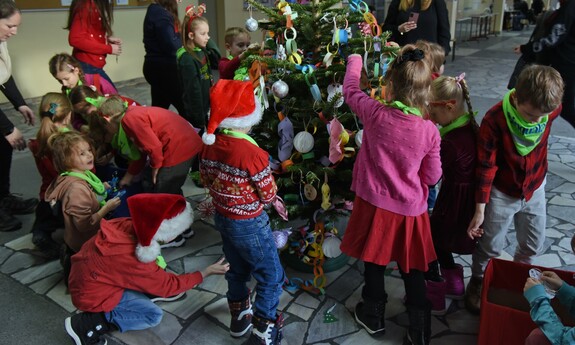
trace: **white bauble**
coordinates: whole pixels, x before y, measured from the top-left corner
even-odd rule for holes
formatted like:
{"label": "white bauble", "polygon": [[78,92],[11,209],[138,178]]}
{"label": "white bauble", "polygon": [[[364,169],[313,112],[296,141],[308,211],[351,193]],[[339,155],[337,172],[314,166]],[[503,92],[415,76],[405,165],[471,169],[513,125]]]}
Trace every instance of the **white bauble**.
{"label": "white bauble", "polygon": [[309,152],[313,149],[314,145],[314,138],[312,134],[306,131],[301,131],[303,132],[300,132],[295,136],[293,141],[294,147],[297,151],[301,153],[305,153]]}
{"label": "white bauble", "polygon": [[360,129],[355,135],[355,142],[358,148],[360,148],[362,144],[363,129]]}
{"label": "white bauble", "polygon": [[289,87],[287,83],[286,83],[282,80],[278,80],[272,84],[272,88],[271,88],[273,95],[281,99],[287,96],[289,92]]}
{"label": "white bauble", "polygon": [[326,258],[333,258],[337,257],[342,254],[342,252],[340,248],[341,241],[338,237],[334,236],[330,236],[325,238],[322,244],[322,249]]}
{"label": "white bauble", "polygon": [[251,17],[246,20],[245,25],[246,30],[247,30],[250,32],[254,32],[258,29],[259,25],[258,21],[255,19]]}

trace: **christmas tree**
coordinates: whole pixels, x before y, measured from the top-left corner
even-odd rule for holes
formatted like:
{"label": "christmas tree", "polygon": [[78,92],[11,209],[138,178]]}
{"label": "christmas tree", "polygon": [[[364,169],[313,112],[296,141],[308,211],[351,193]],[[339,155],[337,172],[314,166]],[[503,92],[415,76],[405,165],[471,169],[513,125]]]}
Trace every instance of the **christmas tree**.
{"label": "christmas tree", "polygon": [[[346,4],[339,0],[277,1],[273,8],[267,7],[254,0],[248,0],[249,5],[266,14],[269,19],[257,21],[250,17],[246,22],[246,28],[250,31],[263,30],[265,38],[263,54],[253,54],[243,61],[243,67],[236,74],[236,79],[249,79],[253,82],[261,101],[267,107],[261,124],[253,129],[252,135],[261,147],[270,153],[278,187],[278,195],[283,198],[290,219],[301,218],[310,220],[310,232],[315,232],[317,237],[317,214],[322,214],[322,232],[336,232],[329,227],[330,220],[342,213],[349,213],[354,196],[350,189],[354,161],[361,144],[361,124],[345,103],[342,94],[342,86],[346,68],[345,64],[347,56],[354,53],[363,55],[368,83],[375,98],[381,91],[384,71],[397,48],[386,44],[390,33],[382,33],[380,27],[364,2],[351,0]],[[270,210],[273,229],[286,228],[279,213]],[[306,241],[308,248],[300,248],[301,256],[310,251],[310,244],[318,240]]]}

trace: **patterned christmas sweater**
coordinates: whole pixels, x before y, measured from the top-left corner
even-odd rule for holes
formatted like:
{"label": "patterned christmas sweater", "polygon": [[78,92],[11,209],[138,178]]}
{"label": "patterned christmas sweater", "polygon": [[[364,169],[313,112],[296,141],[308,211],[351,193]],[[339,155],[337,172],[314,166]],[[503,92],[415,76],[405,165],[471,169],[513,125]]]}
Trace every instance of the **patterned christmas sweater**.
{"label": "patterned christmas sweater", "polygon": [[201,153],[200,166],[200,172],[203,184],[208,188],[213,199],[213,203],[217,212],[229,218],[236,219],[248,219],[260,215],[265,204],[270,204],[276,197],[277,187],[269,165],[269,156],[267,152],[244,139],[217,134],[215,143],[211,145],[204,145]]}

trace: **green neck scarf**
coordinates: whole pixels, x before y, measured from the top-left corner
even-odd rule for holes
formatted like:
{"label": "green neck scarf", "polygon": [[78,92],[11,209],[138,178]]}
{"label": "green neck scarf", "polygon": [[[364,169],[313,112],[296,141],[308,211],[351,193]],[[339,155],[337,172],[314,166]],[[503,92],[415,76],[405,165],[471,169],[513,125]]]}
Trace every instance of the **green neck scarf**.
{"label": "green neck scarf", "polygon": [[134,161],[138,160],[142,157],[140,151],[134,143],[127,136],[120,121],[118,132],[114,136],[111,144],[113,148],[119,151],[121,155],[128,158],[129,160]]}
{"label": "green neck scarf", "polygon": [[221,133],[225,135],[237,138],[244,139],[255,145],[259,147],[255,140],[248,135],[244,133],[239,132],[228,129],[221,129]]}
{"label": "green neck scarf", "polygon": [[157,265],[158,266],[163,269],[165,270],[167,266],[167,264],[163,256],[162,255],[158,255],[160,256],[157,256],[156,261],[155,261]]}
{"label": "green neck scarf", "polygon": [[445,126],[444,126],[439,129],[440,135],[442,138],[451,131],[464,126],[467,125],[475,114],[472,114],[468,113],[462,116],[461,116],[454,121]]}
{"label": "green neck scarf", "polygon": [[383,103],[388,106],[391,107],[401,110],[404,114],[409,115],[415,115],[421,117],[422,117],[421,111],[418,109],[414,107],[410,107],[404,104],[400,101],[385,102],[385,100]]}
{"label": "green neck scarf", "polygon": [[[65,91],[67,96],[69,97],[69,96],[71,92],[71,88],[66,88]],[[75,86],[82,86],[83,84],[83,83],[79,78],[77,85]]]}
{"label": "green neck scarf", "polygon": [[60,174],[62,176],[73,176],[81,179],[89,183],[93,191],[97,194],[97,199],[101,206],[105,205],[105,200],[107,196],[107,193],[104,185],[100,179],[94,174],[91,171],[87,170],[82,173],[75,172],[71,171],[67,171]]}
{"label": "green neck scarf", "polygon": [[511,104],[510,97],[513,92],[515,92],[515,89],[511,89],[505,96],[502,103],[503,105],[503,110],[507,124],[512,136],[516,149],[520,155],[525,156],[531,152],[540,142],[545,131],[548,120],[548,115],[542,117],[540,123],[529,123],[522,118],[515,107]]}

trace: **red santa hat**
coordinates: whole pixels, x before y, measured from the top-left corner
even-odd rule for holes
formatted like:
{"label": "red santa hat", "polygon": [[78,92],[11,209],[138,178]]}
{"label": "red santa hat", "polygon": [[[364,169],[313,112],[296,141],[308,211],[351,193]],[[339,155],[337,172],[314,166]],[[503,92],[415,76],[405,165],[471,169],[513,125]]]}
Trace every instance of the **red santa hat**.
{"label": "red santa hat", "polygon": [[218,127],[234,129],[247,128],[256,125],[261,121],[262,115],[262,108],[260,103],[255,96],[252,83],[243,81],[221,79],[210,89],[210,108],[209,119],[206,132],[203,134],[202,139],[205,144],[212,145],[215,141],[215,132]]}
{"label": "red santa hat", "polygon": [[127,200],[135,232],[138,242],[135,252],[138,259],[142,262],[146,263],[155,261],[161,252],[159,242],[169,242],[190,227],[193,222],[193,212],[190,205],[182,195],[156,193],[155,194],[143,193],[132,196]]}

